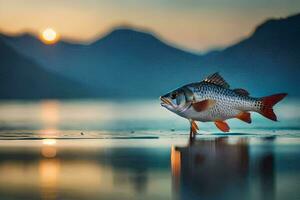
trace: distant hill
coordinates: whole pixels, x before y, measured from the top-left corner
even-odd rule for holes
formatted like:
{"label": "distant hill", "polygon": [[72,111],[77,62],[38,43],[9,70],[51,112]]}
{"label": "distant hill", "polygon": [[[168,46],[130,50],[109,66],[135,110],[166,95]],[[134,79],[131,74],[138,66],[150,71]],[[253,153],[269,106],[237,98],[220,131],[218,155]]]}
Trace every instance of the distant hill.
{"label": "distant hill", "polygon": [[263,96],[278,92],[288,92],[292,96],[300,96],[300,91],[297,87],[300,73],[300,14],[286,18],[269,20],[258,26],[250,36],[227,48],[204,55],[197,55],[175,48],[161,40],[154,34],[147,32],[124,27],[117,28],[94,42],[86,45],[69,43],[63,40],[54,45],[45,45],[36,38],[28,34],[13,37],[4,35],[0,36],[18,52],[33,59],[46,69],[80,82],[92,90],[92,96],[134,98],[154,98],[185,83],[202,80],[208,74],[218,71],[223,74],[232,87],[243,87],[249,90],[252,95]]}
{"label": "distant hill", "polygon": [[[200,76],[199,63],[199,56],[175,48],[159,40],[152,34],[126,28],[120,28],[112,31],[105,36],[91,44],[87,45],[83,45],[73,44],[62,41],[54,45],[45,45],[36,38],[28,35],[23,35],[15,37],[2,36],[8,43],[21,53],[34,59],[48,70],[52,70],[82,83],[86,85],[94,91],[93,95],[98,96],[106,95],[115,97],[119,96],[128,98],[135,97],[144,98],[155,97],[179,84],[187,83],[191,80],[199,80]],[[109,87],[109,91],[104,89]]]}
{"label": "distant hill", "polygon": [[290,93],[290,95],[300,95],[300,91],[298,88],[300,72],[300,14],[285,18],[268,20],[256,28],[252,35],[245,39],[213,55],[208,55],[203,57],[201,64],[202,67],[209,67],[210,69],[219,71],[227,77],[233,80],[231,82],[234,85],[240,86],[248,88],[255,93],[262,95],[276,92],[285,91]]}
{"label": "distant hill", "polygon": [[1,57],[0,70],[0,99],[29,99],[52,98],[66,98],[81,97],[88,96],[89,94],[84,87],[74,81],[70,81],[65,78],[47,71],[34,62],[29,59],[18,53],[0,39],[0,53]]}

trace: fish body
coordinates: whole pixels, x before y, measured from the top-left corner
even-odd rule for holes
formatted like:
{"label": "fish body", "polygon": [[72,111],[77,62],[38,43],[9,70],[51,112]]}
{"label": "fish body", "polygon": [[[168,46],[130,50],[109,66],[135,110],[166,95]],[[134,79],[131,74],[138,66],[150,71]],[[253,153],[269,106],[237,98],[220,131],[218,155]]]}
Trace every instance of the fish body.
{"label": "fish body", "polygon": [[[161,97],[162,102],[162,106],[184,118],[188,119],[191,123],[191,128],[194,121],[207,122],[214,122],[218,128],[225,132],[229,131],[229,127],[225,121],[226,120],[232,118],[237,118],[250,124],[251,122],[250,112],[257,112],[270,119],[276,121],[277,118],[273,111],[272,107],[279,101],[284,98],[287,94],[283,93],[274,95],[268,97],[260,98],[251,97],[247,91],[243,89],[230,89],[229,84],[217,73],[209,76],[201,82],[193,83],[185,85]],[[194,127],[199,128],[194,123]]]}
{"label": "fish body", "polygon": [[194,99],[197,103],[207,99],[214,100],[216,104],[210,108],[205,110],[201,112],[196,111],[193,106],[189,106],[189,108],[177,112],[177,114],[185,118],[194,120],[204,122],[219,120],[224,120],[234,118],[242,111],[258,111],[259,107],[259,99],[248,96],[245,96],[237,93],[230,89],[227,89],[213,84],[211,83],[202,82],[198,83],[195,83],[184,86],[190,90],[194,95]]}

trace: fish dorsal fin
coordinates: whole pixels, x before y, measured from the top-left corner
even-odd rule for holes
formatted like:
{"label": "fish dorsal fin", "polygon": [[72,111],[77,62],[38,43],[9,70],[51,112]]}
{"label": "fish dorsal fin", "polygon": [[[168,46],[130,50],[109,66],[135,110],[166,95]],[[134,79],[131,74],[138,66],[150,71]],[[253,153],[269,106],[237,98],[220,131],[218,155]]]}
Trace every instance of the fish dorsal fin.
{"label": "fish dorsal fin", "polygon": [[215,73],[213,74],[208,76],[204,81],[205,82],[214,84],[228,89],[230,87],[228,83],[225,81],[221,75],[218,74],[220,73]]}
{"label": "fish dorsal fin", "polygon": [[238,88],[233,90],[236,94],[239,94],[245,96],[249,96],[249,92],[246,90],[241,88]]}

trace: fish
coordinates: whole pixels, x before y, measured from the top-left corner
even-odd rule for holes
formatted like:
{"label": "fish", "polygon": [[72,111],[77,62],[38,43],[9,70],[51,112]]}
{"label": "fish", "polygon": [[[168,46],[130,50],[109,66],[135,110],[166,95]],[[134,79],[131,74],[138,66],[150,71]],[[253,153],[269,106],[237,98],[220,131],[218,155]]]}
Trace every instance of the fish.
{"label": "fish", "polygon": [[218,72],[210,75],[202,81],[193,83],[187,84],[160,97],[161,105],[170,111],[180,116],[189,120],[190,126],[190,136],[192,139],[196,135],[199,128],[196,121],[203,122],[214,122],[217,128],[224,132],[229,132],[230,128],[226,121],[228,119],[236,118],[247,123],[251,123],[251,112],[256,112],[269,119],[277,122],[277,117],[272,107],[288,95],[285,93],[280,93],[269,96],[261,97],[262,98],[251,97],[247,90],[240,88],[230,89],[230,86]]}

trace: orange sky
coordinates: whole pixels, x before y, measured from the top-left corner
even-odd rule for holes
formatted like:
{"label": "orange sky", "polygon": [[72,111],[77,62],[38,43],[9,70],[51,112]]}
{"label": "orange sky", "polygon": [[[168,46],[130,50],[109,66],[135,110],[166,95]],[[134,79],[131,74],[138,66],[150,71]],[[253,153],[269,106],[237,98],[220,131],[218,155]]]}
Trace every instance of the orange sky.
{"label": "orange sky", "polygon": [[296,13],[300,11],[300,1],[290,0],[281,1],[277,0],[254,0],[250,2],[245,0],[226,0],[222,1],[212,0],[187,0],[183,1],[177,0],[68,0],[0,0],[0,30],[7,33],[17,33],[28,31],[37,33],[48,27],[52,27],[63,37],[84,42],[88,42],[105,33],[114,27],[119,25],[128,24],[135,26],[147,28],[157,33],[164,39],[182,48],[197,51],[204,51],[216,47],[228,45],[250,34],[255,26],[270,17],[284,17]]}

